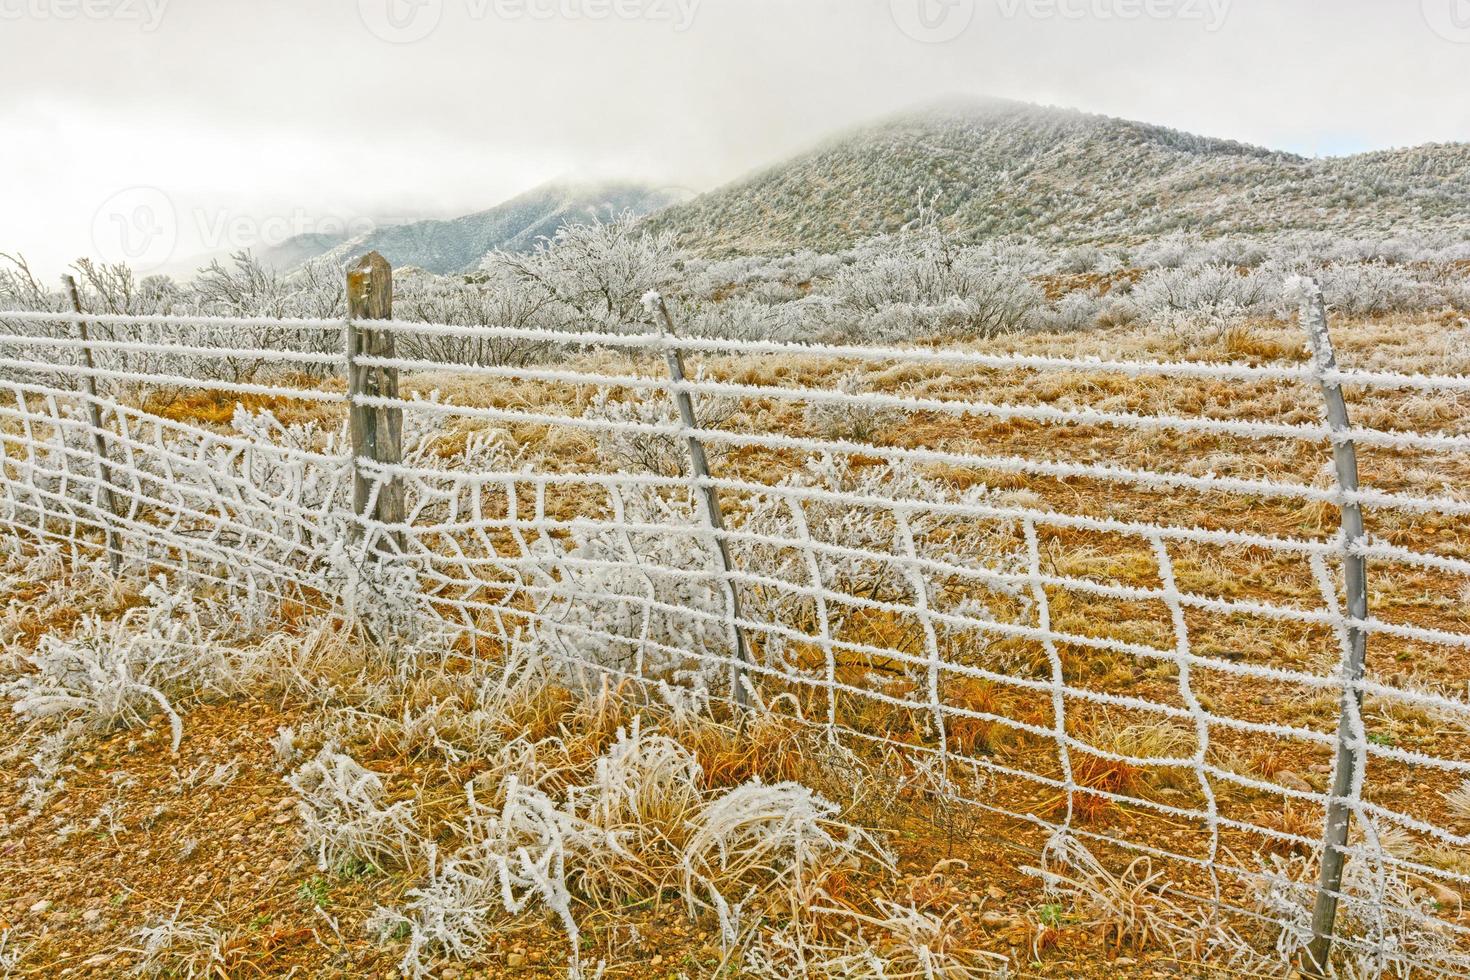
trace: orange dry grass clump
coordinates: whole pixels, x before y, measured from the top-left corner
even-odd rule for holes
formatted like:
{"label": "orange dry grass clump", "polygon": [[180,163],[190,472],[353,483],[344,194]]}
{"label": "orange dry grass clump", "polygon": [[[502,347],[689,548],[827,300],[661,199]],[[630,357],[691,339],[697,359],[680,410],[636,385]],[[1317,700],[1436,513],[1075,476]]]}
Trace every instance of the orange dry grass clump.
{"label": "orange dry grass clump", "polygon": [[238,407],[250,412],[266,410],[278,412],[290,404],[289,400],[280,397],[217,391],[201,391],[179,395],[168,400],[158,397],[151,398],[142,406],[147,413],[173,421],[204,423],[214,425],[225,425],[233,418]]}

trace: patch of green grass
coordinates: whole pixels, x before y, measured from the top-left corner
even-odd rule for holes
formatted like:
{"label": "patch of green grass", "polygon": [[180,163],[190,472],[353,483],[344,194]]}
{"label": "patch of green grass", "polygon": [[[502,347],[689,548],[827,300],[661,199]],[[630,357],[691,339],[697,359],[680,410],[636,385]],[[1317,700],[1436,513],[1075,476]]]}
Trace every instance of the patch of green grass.
{"label": "patch of green grass", "polygon": [[326,878],[320,875],[316,875],[301,884],[297,891],[298,897],[303,903],[321,908],[325,908],[330,899],[330,884]]}

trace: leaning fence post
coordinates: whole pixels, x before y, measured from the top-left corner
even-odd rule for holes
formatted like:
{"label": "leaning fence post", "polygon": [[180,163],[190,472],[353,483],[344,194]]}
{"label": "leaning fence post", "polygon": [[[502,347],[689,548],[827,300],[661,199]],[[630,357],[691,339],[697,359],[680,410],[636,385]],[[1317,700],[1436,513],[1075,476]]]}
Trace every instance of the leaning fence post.
{"label": "leaning fence post", "polygon": [[[1364,675],[1367,634],[1361,624],[1369,616],[1365,559],[1358,548],[1366,535],[1361,507],[1357,501],[1345,500],[1341,504],[1344,574],[1349,622],[1347,655],[1343,668],[1342,708],[1337,738],[1337,755],[1328,803],[1318,891],[1312,921],[1312,939],[1307,952],[1306,972],[1313,977],[1327,977],[1343,873],[1352,808],[1350,801],[1360,780],[1362,724],[1361,719],[1362,693],[1360,683]],[[1340,382],[1331,376],[1338,370],[1321,289],[1316,282],[1305,279],[1302,318],[1311,349],[1313,370],[1318,377],[1324,396],[1339,488],[1343,494],[1355,494],[1359,488],[1358,467],[1354,442],[1348,436],[1351,426]]]}
{"label": "leaning fence post", "polygon": [[121,556],[115,524],[119,512],[114,491],[112,467],[103,429],[100,404],[96,383],[95,365],[87,323],[81,316],[83,312],[76,280],[70,275],[64,275],[63,280],[73,311],[78,315],[75,322],[82,345],[81,350],[86,371],[83,377],[83,384],[86,390],[89,419],[97,467],[101,502],[107,513],[104,523],[104,537],[110,572],[115,579],[120,572]]}
{"label": "leaning fence post", "polygon": [[[749,708],[749,693],[746,688],[746,671],[750,658],[744,631],[737,622],[743,618],[739,596],[733,577],[733,565],[725,535],[725,526],[718,488],[711,481],[706,451],[694,431],[699,428],[691,396],[684,384],[686,376],[682,352],[673,345],[665,348],[666,361],[672,384],[670,390],[678,409],[682,425],[689,433],[686,438],[693,480],[702,500],[705,519],[714,534],[723,573],[722,580],[730,613],[730,624],[737,661],[732,670],[732,684],[735,703],[743,711]],[[661,331],[669,338],[675,335],[674,325],[664,299],[656,292],[651,292],[643,298],[648,312],[657,314]]]}
{"label": "leaning fence post", "polygon": [[[353,512],[364,522],[399,525],[405,517],[405,498],[401,477],[385,476],[379,464],[398,465],[402,458],[402,407],[360,404],[359,398],[398,399],[398,368],[358,364],[358,357],[394,358],[396,347],[392,331],[373,328],[370,321],[392,319],[392,270],[388,262],[375,250],[363,256],[347,273],[347,364],[350,428],[353,457]],[[403,549],[403,533],[395,531],[389,536],[400,553]]]}

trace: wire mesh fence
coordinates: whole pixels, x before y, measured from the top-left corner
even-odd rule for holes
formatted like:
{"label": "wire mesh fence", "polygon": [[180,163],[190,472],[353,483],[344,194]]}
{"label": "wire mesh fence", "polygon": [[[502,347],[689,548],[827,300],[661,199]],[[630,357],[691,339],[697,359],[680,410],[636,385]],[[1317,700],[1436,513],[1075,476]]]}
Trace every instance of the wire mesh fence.
{"label": "wire mesh fence", "polygon": [[[523,645],[587,688],[623,682],[720,711],[776,711],[819,729],[874,768],[981,814],[977,829],[1046,855],[1079,840],[1121,869],[1144,857],[1178,894],[1225,918],[1269,926],[1289,953],[1325,934],[1312,911],[1335,899],[1338,948],[1397,971],[1470,972],[1470,937],[1457,897],[1470,881],[1470,542],[1459,528],[1470,509],[1470,377],[1343,368],[1319,357],[1167,362],[953,347],[884,348],[688,338],[649,326],[617,334],[373,320],[372,331],[399,344],[347,350],[348,321],[92,316],[86,337],[75,314],[0,312],[0,519],[15,547],[48,548],[82,562],[113,550],[124,570],[161,573],[239,600],[242,615],[275,616],[282,604],[356,615],[387,643],[404,636],[481,656]],[[402,445],[391,453],[354,453],[352,409],[398,420]],[[1356,611],[1343,571],[1356,560],[1368,567],[1369,605]],[[1332,455],[1355,448],[1363,485],[1340,484]],[[1323,387],[1345,391],[1351,423],[1323,418]],[[391,373],[397,386],[373,393],[350,381],[355,369]],[[1324,852],[1346,858],[1342,880],[1318,881]],[[1349,814],[1352,834],[1331,846],[1328,812]],[[1344,536],[1342,513],[1356,506],[1368,532]],[[1366,671],[1354,669],[1355,636],[1367,647]],[[497,356],[449,356],[458,344]],[[387,521],[377,503],[402,497]]]}

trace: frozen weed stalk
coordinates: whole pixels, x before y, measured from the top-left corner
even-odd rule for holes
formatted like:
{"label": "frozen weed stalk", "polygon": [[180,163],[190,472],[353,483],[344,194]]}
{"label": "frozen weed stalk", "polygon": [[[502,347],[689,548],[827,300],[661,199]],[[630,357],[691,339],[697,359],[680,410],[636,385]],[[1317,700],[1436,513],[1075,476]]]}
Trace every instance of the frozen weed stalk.
{"label": "frozen weed stalk", "polygon": [[385,787],[380,777],[328,744],[315,758],[294,771],[286,782],[299,797],[297,811],[302,820],[308,848],[316,853],[318,870],[325,872],[347,868],[356,861],[379,868],[409,866],[424,844],[418,834],[411,801],[404,800],[384,806]]}
{"label": "frozen weed stalk", "polygon": [[182,902],[171,915],[152,924],[137,929],[137,937],[141,944],[137,951],[140,959],[134,970],[137,974],[148,977],[169,977],[200,978],[214,975],[221,970],[224,958],[223,951],[226,937],[219,929],[206,922],[182,917]]}
{"label": "frozen weed stalk", "polygon": [[854,869],[869,860],[887,865],[891,860],[874,838],[837,820],[839,808],[798,783],[767,785],[752,783],[732,790],[714,800],[694,820],[680,860],[686,901],[693,913],[705,907],[715,911],[725,944],[736,944],[742,931],[741,918],[748,904],[757,905],[757,914],[767,911],[798,920],[821,894],[827,877],[843,869]]}

